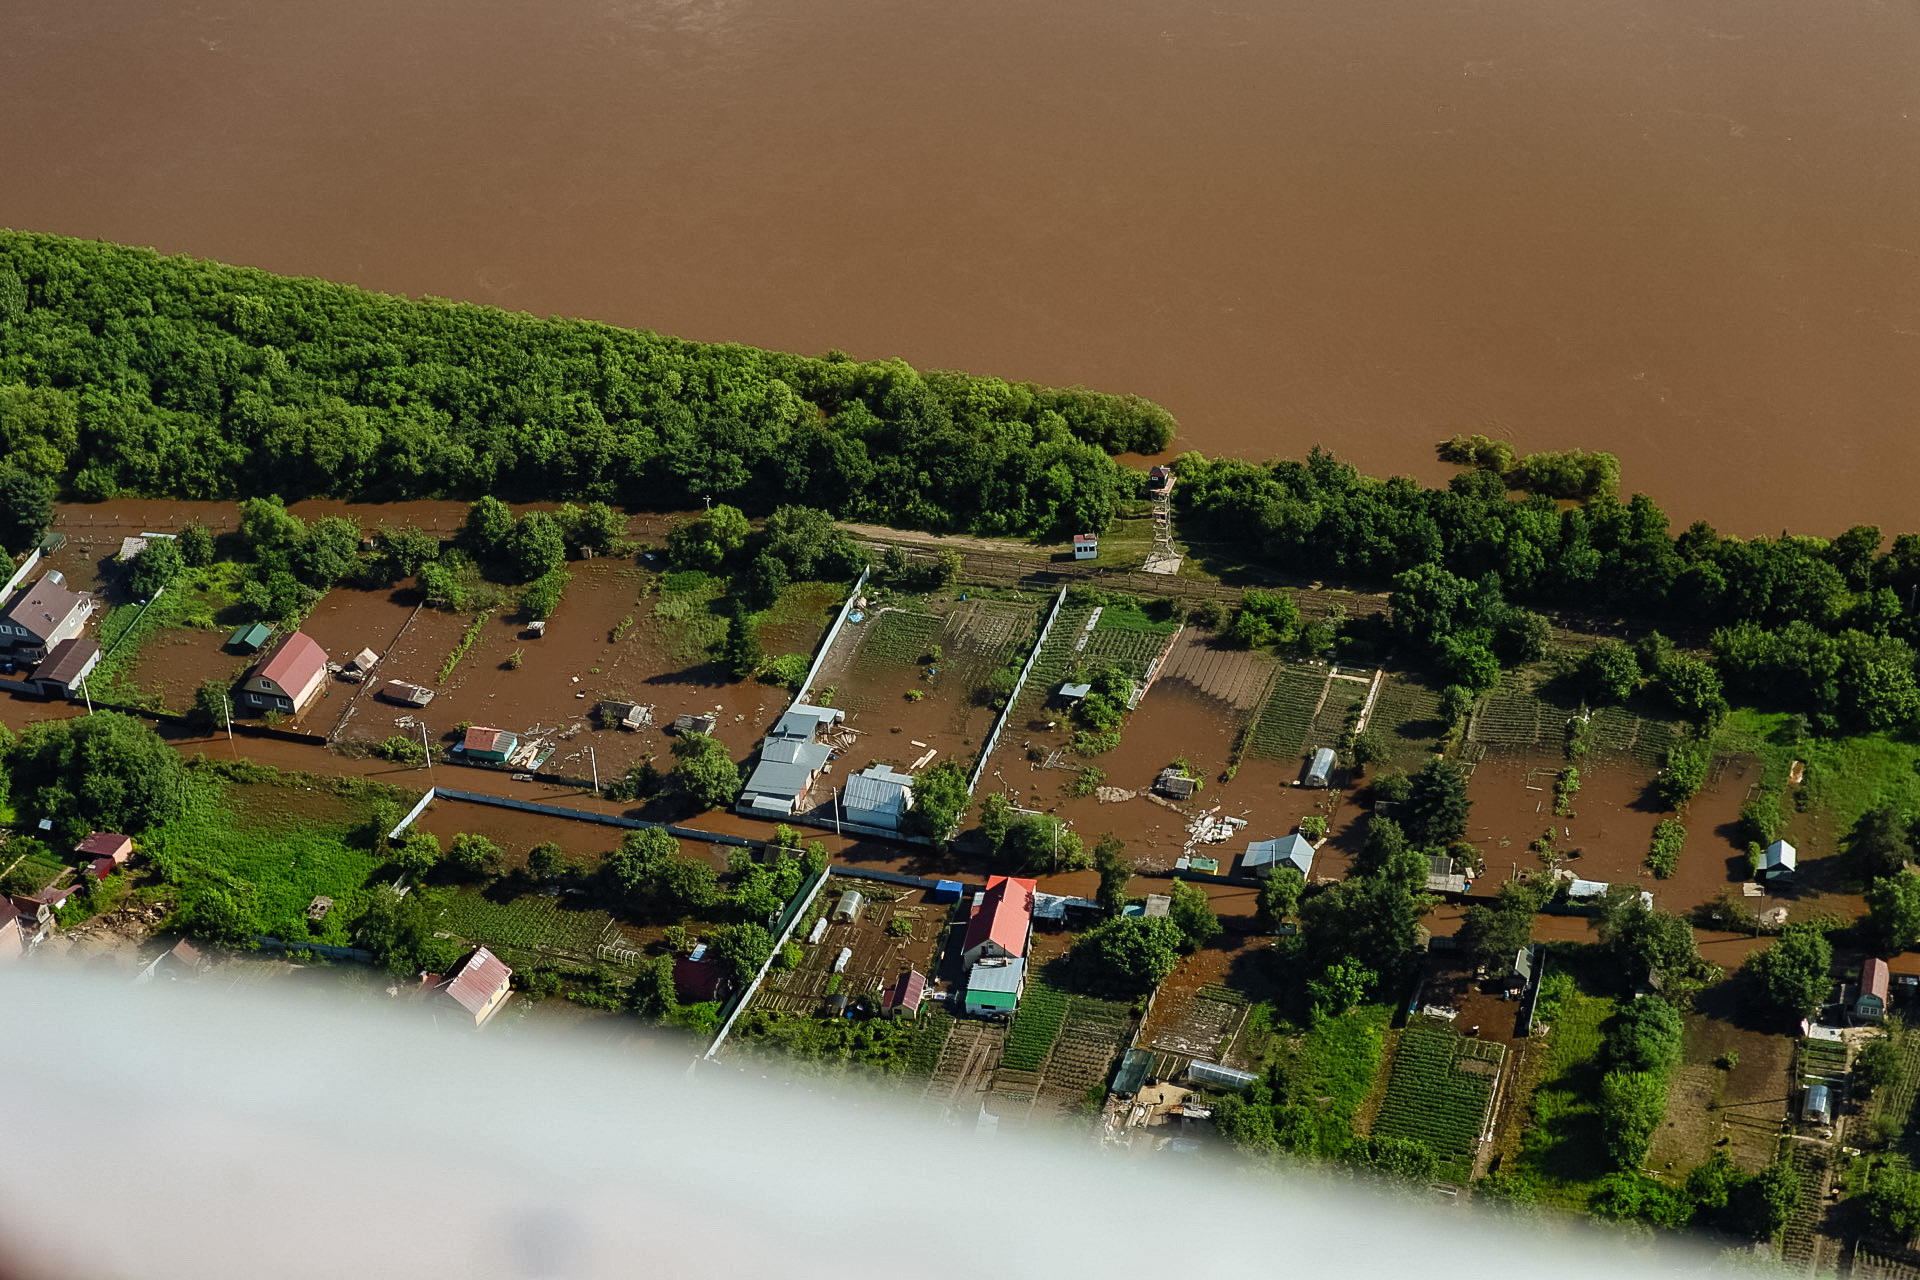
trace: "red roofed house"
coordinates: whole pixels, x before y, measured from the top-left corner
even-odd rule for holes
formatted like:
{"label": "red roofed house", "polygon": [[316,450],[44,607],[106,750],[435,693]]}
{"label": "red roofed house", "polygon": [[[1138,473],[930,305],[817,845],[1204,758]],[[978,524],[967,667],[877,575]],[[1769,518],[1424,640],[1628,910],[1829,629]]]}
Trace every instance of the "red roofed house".
{"label": "red roofed house", "polygon": [[891,1015],[909,1017],[916,1016],[924,995],[926,980],[924,976],[915,970],[910,969],[901,974],[895,985],[883,996],[882,1005],[883,1011]]}
{"label": "red roofed house", "polygon": [[500,763],[507,763],[519,745],[517,735],[511,732],[486,726],[476,725],[467,728],[461,745],[464,754],[468,759]]}
{"label": "red roofed house", "polygon": [[117,833],[95,832],[80,841],[73,852],[86,860],[109,859],[114,866],[126,864],[133,850],[133,843],[130,837]]}
{"label": "red roofed house", "polygon": [[266,656],[244,683],[245,699],[250,707],[287,714],[299,714],[319,692],[327,676],[327,657],[320,645],[302,632],[294,631],[285,636]]}
{"label": "red roofed house", "polygon": [[512,970],[484,947],[480,947],[465,959],[437,989],[472,1016],[476,1026],[484,1024],[508,998]]}
{"label": "red roofed house", "polygon": [[673,978],[678,998],[685,1003],[717,1002],[722,998],[726,968],[715,960],[703,958],[697,960],[683,956],[676,956],[673,968]]}
{"label": "red roofed house", "polygon": [[968,921],[963,950],[964,963],[970,967],[984,958],[1024,958],[1030,933],[1037,880],[989,876],[985,892],[977,896]]}
{"label": "red roofed house", "polygon": [[1885,1016],[1889,990],[1889,967],[1886,961],[1878,958],[1868,958],[1863,965],[1860,992],[1854,1003],[1854,1016],[1858,1019],[1870,1021],[1881,1021]]}

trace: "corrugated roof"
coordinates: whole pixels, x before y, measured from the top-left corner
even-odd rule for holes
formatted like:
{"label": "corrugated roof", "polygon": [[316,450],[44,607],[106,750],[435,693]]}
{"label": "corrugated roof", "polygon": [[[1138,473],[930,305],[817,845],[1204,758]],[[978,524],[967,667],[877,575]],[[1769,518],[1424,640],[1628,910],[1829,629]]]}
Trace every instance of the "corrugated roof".
{"label": "corrugated roof", "polygon": [[975,993],[994,993],[1017,994],[1020,989],[1025,968],[1025,960],[1011,959],[1003,962],[977,963],[969,970],[968,991],[970,999]]}
{"label": "corrugated roof", "polygon": [[909,969],[901,975],[883,999],[883,1009],[901,1009],[910,1013],[917,1012],[922,1000],[926,983],[925,977],[916,970]]}
{"label": "corrugated roof", "polygon": [[294,631],[283,638],[259,665],[256,675],[273,683],[292,696],[296,696],[325,674],[327,661],[325,652],[320,645],[302,632]]}
{"label": "corrugated roof", "polygon": [[1257,1081],[1257,1075],[1225,1067],[1215,1063],[1195,1060],[1188,1064],[1187,1073],[1190,1079],[1238,1091],[1243,1090]]}
{"label": "corrugated roof", "polygon": [[1763,856],[1763,869],[1773,869],[1778,868],[1791,871],[1796,869],[1797,852],[1794,846],[1783,839],[1774,842],[1767,847]]}
{"label": "corrugated roof", "polygon": [[463,748],[470,752],[497,753],[509,753],[518,742],[517,735],[508,731],[486,726],[470,726],[463,739]]}
{"label": "corrugated roof", "polygon": [[457,969],[444,986],[444,992],[477,1018],[509,983],[512,970],[483,946],[475,950]]}
{"label": "corrugated roof", "polygon": [[1248,869],[1285,863],[1295,866],[1304,876],[1310,873],[1315,854],[1312,843],[1297,832],[1281,838],[1250,842],[1243,857],[1243,868]]}
{"label": "corrugated roof", "polygon": [[75,847],[75,852],[87,857],[107,857],[122,861],[132,850],[131,838],[121,833],[95,832],[82,839]]}
{"label": "corrugated roof", "polygon": [[1870,958],[1865,961],[1862,973],[1862,993],[1876,995],[1884,1001],[1888,995],[1889,979],[1889,967],[1886,961],[1876,958]]}
{"label": "corrugated roof", "polygon": [[101,650],[96,642],[83,637],[72,637],[58,643],[50,649],[45,660],[34,670],[34,678],[68,686],[82,677],[98,659]]}
{"label": "corrugated roof", "polygon": [[892,771],[890,766],[882,765],[851,776],[847,781],[843,796],[847,808],[898,815],[904,814],[910,805],[912,776]]}
{"label": "corrugated roof", "polygon": [[1023,956],[1030,927],[1037,881],[990,875],[983,897],[970,915],[963,945],[963,955],[991,941],[1011,956]]}

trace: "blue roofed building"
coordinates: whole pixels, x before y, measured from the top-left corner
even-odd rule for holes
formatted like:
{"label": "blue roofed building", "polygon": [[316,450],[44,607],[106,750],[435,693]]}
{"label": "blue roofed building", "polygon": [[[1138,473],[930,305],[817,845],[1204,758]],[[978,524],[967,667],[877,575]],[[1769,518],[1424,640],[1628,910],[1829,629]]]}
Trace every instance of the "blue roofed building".
{"label": "blue roofed building", "polygon": [[1292,866],[1305,878],[1310,875],[1315,852],[1313,844],[1297,832],[1283,838],[1251,842],[1242,858],[1242,871],[1265,879],[1281,866]]}

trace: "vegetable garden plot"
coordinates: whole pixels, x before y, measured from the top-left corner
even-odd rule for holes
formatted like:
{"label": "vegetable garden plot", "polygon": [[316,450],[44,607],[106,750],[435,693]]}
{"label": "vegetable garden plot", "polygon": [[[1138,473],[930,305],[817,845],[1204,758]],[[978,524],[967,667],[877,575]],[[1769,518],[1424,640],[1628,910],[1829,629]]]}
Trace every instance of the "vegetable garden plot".
{"label": "vegetable garden plot", "polygon": [[1385,1098],[1371,1132],[1376,1136],[1403,1138],[1423,1142],[1439,1159],[1441,1177],[1464,1183],[1470,1176],[1497,1078],[1505,1057],[1505,1045],[1471,1039],[1429,1021],[1409,1025],[1400,1035]]}
{"label": "vegetable garden plot", "polygon": [[1250,753],[1277,760],[1297,759],[1304,750],[1309,729],[1325,683],[1325,672],[1290,668],[1284,668],[1251,728],[1248,746]]}
{"label": "vegetable garden plot", "polygon": [[1134,1020],[1130,1004],[1074,995],[1039,1084],[1038,1100],[1041,1105],[1077,1106],[1095,1086],[1105,1086],[1116,1059],[1130,1035]]}
{"label": "vegetable garden plot", "polygon": [[1034,979],[1027,984],[1010,1027],[1003,1063],[1004,1067],[1022,1071],[1037,1071],[1052,1048],[1067,1014],[1069,999],[1068,995]]}
{"label": "vegetable garden plot", "polygon": [[1387,739],[1391,765],[1411,772],[1419,767],[1427,754],[1434,749],[1437,736],[1441,730],[1438,692],[1399,676],[1389,676],[1383,680],[1369,722],[1370,727],[1377,727]]}
{"label": "vegetable garden plot", "polygon": [[1071,667],[1075,657],[1073,646],[1084,629],[1091,607],[1064,604],[1061,608],[1021,692],[1016,714],[1032,714],[1044,708]]}
{"label": "vegetable garden plot", "polygon": [[1089,637],[1081,655],[1089,664],[1110,663],[1120,668],[1137,682],[1144,681],[1150,665],[1166,645],[1166,633],[1154,633],[1128,629],[1097,627]]}
{"label": "vegetable garden plot", "polygon": [[596,949],[612,920],[606,912],[595,910],[570,910],[563,907],[560,899],[542,894],[524,894],[506,903],[495,903],[476,891],[462,891],[451,896],[440,921],[441,927],[469,942],[564,953],[586,959],[597,959]]}

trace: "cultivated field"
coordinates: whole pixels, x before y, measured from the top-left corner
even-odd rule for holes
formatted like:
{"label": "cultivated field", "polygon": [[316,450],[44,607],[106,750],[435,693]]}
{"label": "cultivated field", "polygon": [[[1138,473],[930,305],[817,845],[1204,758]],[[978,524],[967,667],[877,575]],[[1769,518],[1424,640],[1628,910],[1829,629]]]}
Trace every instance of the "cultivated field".
{"label": "cultivated field", "polygon": [[1374,1135],[1415,1140],[1428,1147],[1440,1161],[1441,1177],[1464,1184],[1470,1177],[1506,1052],[1504,1044],[1464,1037],[1442,1021],[1424,1018],[1408,1025],[1400,1034],[1383,1103],[1371,1129]]}

